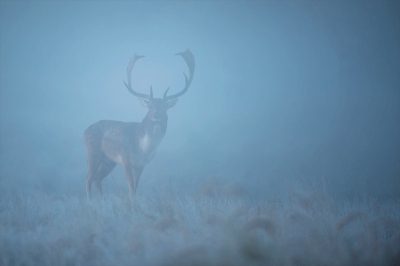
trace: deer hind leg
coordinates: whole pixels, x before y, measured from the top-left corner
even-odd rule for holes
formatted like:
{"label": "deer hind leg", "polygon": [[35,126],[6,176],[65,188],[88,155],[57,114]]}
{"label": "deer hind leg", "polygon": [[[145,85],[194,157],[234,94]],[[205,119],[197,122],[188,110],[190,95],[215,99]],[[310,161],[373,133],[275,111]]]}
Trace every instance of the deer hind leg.
{"label": "deer hind leg", "polygon": [[88,159],[87,160],[88,166],[88,170],[86,178],[86,188],[87,198],[90,199],[91,195],[91,186],[95,176],[99,169],[102,162],[102,154],[100,145],[101,145],[100,137],[91,135],[89,131],[87,129],[84,134],[84,137],[87,154]]}
{"label": "deer hind leg", "polygon": [[134,167],[130,165],[124,165],[124,170],[125,176],[127,180],[129,191],[131,196],[134,196],[136,193],[136,191],[141,174],[143,170],[143,167]]}
{"label": "deer hind leg", "polygon": [[91,197],[91,186],[95,176],[99,169],[101,164],[101,161],[95,158],[91,157],[89,157],[88,160],[88,170],[86,178],[86,188],[87,198],[90,199]]}
{"label": "deer hind leg", "polygon": [[105,158],[104,158],[94,178],[94,181],[98,192],[100,196],[103,196],[101,183],[104,178],[113,170],[116,165],[116,163]]}

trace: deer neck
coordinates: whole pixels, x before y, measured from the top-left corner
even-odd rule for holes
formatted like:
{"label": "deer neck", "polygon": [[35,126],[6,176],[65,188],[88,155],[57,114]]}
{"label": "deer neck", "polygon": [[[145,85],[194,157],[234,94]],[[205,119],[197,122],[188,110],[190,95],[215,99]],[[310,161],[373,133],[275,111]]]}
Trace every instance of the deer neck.
{"label": "deer neck", "polygon": [[167,121],[162,122],[156,122],[152,121],[146,114],[146,116],[142,121],[140,124],[139,129],[140,132],[139,137],[140,144],[141,148],[144,153],[150,153],[156,150],[159,143],[160,143],[166,132],[167,125]]}

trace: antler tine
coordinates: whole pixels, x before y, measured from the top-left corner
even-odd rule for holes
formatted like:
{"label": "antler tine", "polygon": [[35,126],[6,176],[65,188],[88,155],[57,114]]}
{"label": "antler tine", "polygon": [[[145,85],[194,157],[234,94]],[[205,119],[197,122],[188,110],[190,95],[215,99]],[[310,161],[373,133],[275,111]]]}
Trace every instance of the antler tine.
{"label": "antler tine", "polygon": [[152,99],[153,98],[153,94],[152,83],[150,86],[150,98]]}
{"label": "antler tine", "polygon": [[136,52],[129,62],[127,69],[127,76],[128,84],[124,82],[125,85],[129,91],[131,93],[135,96],[146,99],[150,100],[152,97],[152,88],[150,88],[150,95],[139,93],[133,90],[131,86],[131,76],[132,70],[136,61],[145,56],[139,56]]}
{"label": "antler tine", "polygon": [[177,98],[181,96],[186,93],[192,81],[194,73],[195,65],[195,60],[194,56],[189,49],[186,49],[186,51],[175,54],[177,55],[181,55],[185,61],[189,69],[189,79],[185,73],[183,73],[185,77],[185,85],[184,89],[180,92],[167,97],[168,88],[164,94],[164,100],[168,101],[172,99]]}
{"label": "antler tine", "polygon": [[171,87],[168,87],[165,92],[163,96],[164,100],[165,99],[168,92],[170,88]]}

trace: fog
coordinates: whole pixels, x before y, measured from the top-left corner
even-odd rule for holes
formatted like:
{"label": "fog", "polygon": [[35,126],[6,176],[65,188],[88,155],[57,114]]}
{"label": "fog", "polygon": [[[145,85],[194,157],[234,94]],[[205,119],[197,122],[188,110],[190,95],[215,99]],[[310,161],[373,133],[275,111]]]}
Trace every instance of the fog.
{"label": "fog", "polygon": [[[168,86],[172,94],[183,88],[188,69],[183,60],[174,54],[189,48],[195,56],[196,68],[193,81],[188,91],[169,112],[168,131],[158,148],[156,156],[146,167],[139,182],[137,195],[158,198],[168,194],[195,195],[207,184],[241,187],[252,200],[276,200],[300,186],[312,189],[324,187],[339,197],[348,198],[363,194],[382,199],[400,196],[400,7],[397,1],[62,1],[1,1],[1,55],[0,186],[11,193],[74,195],[85,197],[86,155],[82,134],[89,125],[103,119],[141,122],[147,111],[125,87],[127,65],[134,52],[146,56],[135,65],[132,82],[139,92],[148,94],[151,83],[156,97],[161,97]],[[102,183],[106,195],[128,191],[121,167],[117,167]]]}

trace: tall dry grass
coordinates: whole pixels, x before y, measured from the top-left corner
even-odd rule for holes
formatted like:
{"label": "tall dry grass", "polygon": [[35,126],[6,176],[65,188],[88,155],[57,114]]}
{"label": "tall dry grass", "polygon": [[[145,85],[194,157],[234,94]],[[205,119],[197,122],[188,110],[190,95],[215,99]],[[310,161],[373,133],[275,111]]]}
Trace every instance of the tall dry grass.
{"label": "tall dry grass", "polygon": [[372,199],[356,200],[341,202],[329,196],[325,190],[302,195],[290,193],[285,200],[274,202],[252,202],[248,194],[241,188],[232,186],[222,188],[220,184],[209,184],[194,197],[181,198],[177,196],[162,200],[147,198],[130,199],[124,195],[114,195],[89,202],[83,198],[62,196],[54,197],[43,195],[12,195],[2,191],[0,198],[0,265],[206,265],[400,265],[400,199],[380,203]]}

